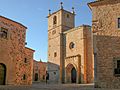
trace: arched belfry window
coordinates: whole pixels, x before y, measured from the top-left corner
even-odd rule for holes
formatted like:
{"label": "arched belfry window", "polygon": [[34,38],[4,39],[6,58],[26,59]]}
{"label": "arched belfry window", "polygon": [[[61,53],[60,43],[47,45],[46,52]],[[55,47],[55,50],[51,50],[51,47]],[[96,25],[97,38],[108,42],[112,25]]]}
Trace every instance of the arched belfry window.
{"label": "arched belfry window", "polygon": [[57,24],[57,16],[54,16],[53,19],[53,24]]}

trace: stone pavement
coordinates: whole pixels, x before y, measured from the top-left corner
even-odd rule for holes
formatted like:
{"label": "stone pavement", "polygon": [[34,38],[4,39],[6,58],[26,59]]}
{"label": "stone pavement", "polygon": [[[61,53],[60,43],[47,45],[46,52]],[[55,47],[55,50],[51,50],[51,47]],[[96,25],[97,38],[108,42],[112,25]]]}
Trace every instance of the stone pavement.
{"label": "stone pavement", "polygon": [[9,85],[4,86],[0,86],[0,90],[120,90],[120,89],[106,89],[96,88],[98,89],[94,88],[93,89],[93,84],[45,84],[41,83],[43,84],[39,83],[35,83],[31,86],[7,86]]}

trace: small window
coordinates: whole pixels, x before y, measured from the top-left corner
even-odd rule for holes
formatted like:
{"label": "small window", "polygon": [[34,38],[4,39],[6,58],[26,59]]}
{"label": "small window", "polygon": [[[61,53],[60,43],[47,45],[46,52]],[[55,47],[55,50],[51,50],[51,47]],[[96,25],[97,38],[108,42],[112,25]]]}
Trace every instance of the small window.
{"label": "small window", "polygon": [[69,14],[67,14],[67,18],[69,18]]}
{"label": "small window", "polygon": [[55,57],[57,57],[57,53],[55,51],[54,56]]}
{"label": "small window", "polygon": [[8,30],[4,28],[1,28],[1,30],[0,34],[1,38],[7,39],[8,34]]}
{"label": "small window", "polygon": [[53,24],[57,24],[57,16],[54,16],[53,19]]}
{"label": "small window", "polygon": [[27,63],[27,58],[25,58],[24,61],[24,63]]}
{"label": "small window", "polygon": [[120,76],[120,60],[115,60],[114,63],[114,72],[115,76]]}
{"label": "small window", "polygon": [[120,28],[120,18],[118,18],[118,28]]}
{"label": "small window", "polygon": [[120,70],[120,60],[117,60],[117,68],[119,68]]}
{"label": "small window", "polygon": [[23,80],[26,80],[26,75],[24,73],[23,78]]}
{"label": "small window", "polygon": [[69,45],[70,50],[71,49],[75,48],[75,45],[72,41]]}

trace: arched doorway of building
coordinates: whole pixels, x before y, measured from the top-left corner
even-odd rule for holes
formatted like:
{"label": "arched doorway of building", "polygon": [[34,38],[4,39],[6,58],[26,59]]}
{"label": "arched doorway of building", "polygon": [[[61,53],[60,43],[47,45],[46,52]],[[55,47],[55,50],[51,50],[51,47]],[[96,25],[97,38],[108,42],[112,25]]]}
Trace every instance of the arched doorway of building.
{"label": "arched doorway of building", "polygon": [[70,63],[69,63],[66,68],[65,76],[66,74],[65,78],[65,82],[68,83],[77,83],[77,71],[74,65]]}
{"label": "arched doorway of building", "polygon": [[6,66],[4,64],[0,63],[0,85],[5,85],[6,75]]}
{"label": "arched doorway of building", "polygon": [[38,81],[38,73],[35,73],[35,81]]}
{"label": "arched doorway of building", "polygon": [[76,77],[77,73],[76,75],[76,69],[73,67],[71,71],[71,83],[76,83],[76,79],[77,75]]}

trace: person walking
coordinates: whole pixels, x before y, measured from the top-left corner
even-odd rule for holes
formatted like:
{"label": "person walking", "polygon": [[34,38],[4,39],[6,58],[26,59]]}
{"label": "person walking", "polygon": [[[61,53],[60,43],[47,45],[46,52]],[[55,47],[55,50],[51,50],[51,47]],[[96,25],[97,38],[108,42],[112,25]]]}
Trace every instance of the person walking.
{"label": "person walking", "polygon": [[46,83],[47,85],[47,80],[49,80],[49,73],[46,72]]}

